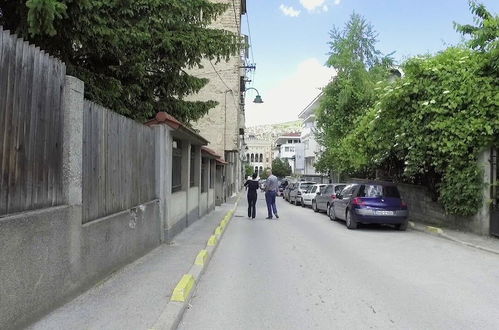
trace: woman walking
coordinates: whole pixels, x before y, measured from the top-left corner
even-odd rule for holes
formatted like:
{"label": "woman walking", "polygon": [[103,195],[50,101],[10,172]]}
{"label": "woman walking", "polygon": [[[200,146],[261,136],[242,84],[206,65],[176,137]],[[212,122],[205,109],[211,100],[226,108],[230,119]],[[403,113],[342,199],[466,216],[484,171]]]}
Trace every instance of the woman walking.
{"label": "woman walking", "polygon": [[256,207],[257,195],[257,191],[259,187],[259,183],[256,179],[257,177],[257,173],[252,174],[252,179],[248,179],[244,185],[247,189],[248,209],[248,218],[254,219],[256,215]]}

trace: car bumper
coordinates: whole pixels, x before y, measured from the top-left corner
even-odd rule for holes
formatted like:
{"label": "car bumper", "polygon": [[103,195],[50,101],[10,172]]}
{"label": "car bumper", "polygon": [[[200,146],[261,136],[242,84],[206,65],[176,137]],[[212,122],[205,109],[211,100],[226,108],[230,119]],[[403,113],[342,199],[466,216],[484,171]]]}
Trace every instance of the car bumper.
{"label": "car bumper", "polygon": [[379,215],[375,214],[376,210],[362,209],[356,209],[352,214],[354,218],[358,222],[362,223],[385,224],[400,224],[406,222],[408,217],[408,210],[401,210],[393,211],[393,214],[389,215]]}

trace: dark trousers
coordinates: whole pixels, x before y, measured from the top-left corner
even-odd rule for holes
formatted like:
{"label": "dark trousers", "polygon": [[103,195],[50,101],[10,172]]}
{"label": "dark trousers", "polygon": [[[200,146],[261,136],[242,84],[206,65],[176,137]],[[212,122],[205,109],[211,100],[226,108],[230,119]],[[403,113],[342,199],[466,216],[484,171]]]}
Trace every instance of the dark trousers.
{"label": "dark trousers", "polygon": [[247,197],[248,201],[248,217],[255,218],[256,216],[256,207],[257,195],[251,195],[249,193]]}
{"label": "dark trousers", "polygon": [[267,191],[265,194],[266,201],[268,213],[268,217],[271,218],[272,218],[272,211],[274,215],[277,215],[276,200],[276,192],[274,191]]}

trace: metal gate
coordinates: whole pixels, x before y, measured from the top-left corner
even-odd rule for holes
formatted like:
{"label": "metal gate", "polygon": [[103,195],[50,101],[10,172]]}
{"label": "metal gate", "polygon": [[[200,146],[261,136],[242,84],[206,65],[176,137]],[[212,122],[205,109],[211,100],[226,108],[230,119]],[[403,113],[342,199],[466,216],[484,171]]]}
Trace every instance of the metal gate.
{"label": "metal gate", "polygon": [[491,165],[491,171],[490,175],[491,183],[491,198],[492,200],[490,216],[490,234],[499,237],[499,180],[498,182],[499,175],[498,156],[498,149],[494,147],[491,151],[491,155],[490,159]]}

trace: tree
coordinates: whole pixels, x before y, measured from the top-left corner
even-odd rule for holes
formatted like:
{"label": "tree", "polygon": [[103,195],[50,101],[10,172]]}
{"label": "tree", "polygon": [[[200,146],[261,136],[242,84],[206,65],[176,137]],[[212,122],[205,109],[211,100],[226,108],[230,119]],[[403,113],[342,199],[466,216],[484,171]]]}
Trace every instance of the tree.
{"label": "tree", "polygon": [[317,170],[324,172],[331,171],[353,173],[358,166],[351,166],[365,163],[366,153],[361,151],[354,153],[346,152],[346,146],[351,142],[345,139],[359,120],[365,115],[370,107],[375,103],[379,93],[376,91],[377,83],[387,79],[392,62],[390,55],[384,56],[376,49],[377,35],[372,25],[361,16],[353,13],[343,29],[333,28],[330,34],[331,40],[329,44],[331,48],[330,55],[327,64],[335,68],[337,72],[336,78],[323,89],[324,95],[317,112],[318,140],[325,148],[316,165]]}
{"label": "tree", "polygon": [[287,161],[284,161],[279,158],[277,158],[272,161],[272,173],[276,176],[281,178],[287,176],[291,175],[292,171],[291,167]]}
{"label": "tree", "polygon": [[255,173],[254,169],[251,165],[247,164],[245,166],[245,175],[246,177],[251,176]]}
{"label": "tree", "polygon": [[22,1],[0,0],[0,24],[35,44],[66,63],[68,74],[76,76],[85,82],[85,96],[90,99],[131,118],[140,119],[149,118],[159,111],[166,111],[186,122],[200,118],[216,105],[215,101],[199,102],[184,101],[185,96],[198,92],[209,80],[189,75],[185,69],[199,66],[203,58],[213,61],[222,61],[239,52],[240,40],[238,36],[227,31],[207,27],[213,20],[227,9],[227,5],[214,3],[207,0],[123,0],[119,1],[89,0],[34,0]]}

